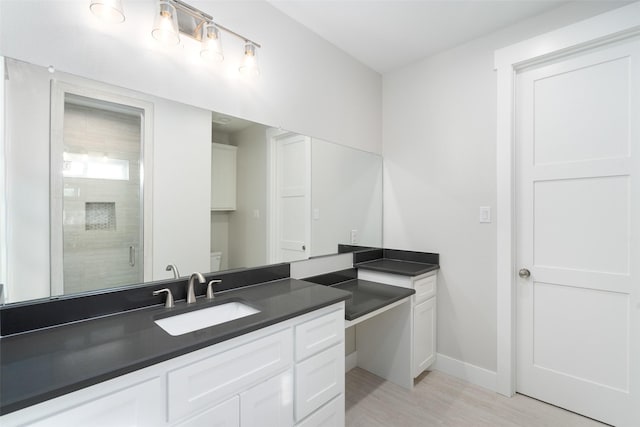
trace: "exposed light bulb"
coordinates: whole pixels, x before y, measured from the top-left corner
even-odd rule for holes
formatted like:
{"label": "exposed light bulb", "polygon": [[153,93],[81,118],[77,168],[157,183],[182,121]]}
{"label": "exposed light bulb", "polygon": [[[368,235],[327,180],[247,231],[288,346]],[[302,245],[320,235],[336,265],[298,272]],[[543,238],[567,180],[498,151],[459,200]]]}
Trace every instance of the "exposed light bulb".
{"label": "exposed light bulb", "polygon": [[125,21],[125,17],[122,2],[122,0],[90,0],[90,8],[91,12],[102,20],[111,23],[121,23]]}
{"label": "exposed light bulb", "polygon": [[154,27],[152,31],[152,36],[157,40],[168,45],[176,45],[180,42],[178,31],[177,15],[175,7],[167,1],[159,1],[154,23]]}
{"label": "exposed light bulb", "polygon": [[203,28],[202,41],[202,45],[200,54],[203,59],[209,62],[222,62],[224,59],[219,29],[212,23],[208,23]]}
{"label": "exposed light bulb", "polygon": [[247,41],[245,45],[243,62],[239,68],[240,73],[244,75],[253,76],[259,76],[260,72],[258,64],[257,56],[256,47],[251,41]]}

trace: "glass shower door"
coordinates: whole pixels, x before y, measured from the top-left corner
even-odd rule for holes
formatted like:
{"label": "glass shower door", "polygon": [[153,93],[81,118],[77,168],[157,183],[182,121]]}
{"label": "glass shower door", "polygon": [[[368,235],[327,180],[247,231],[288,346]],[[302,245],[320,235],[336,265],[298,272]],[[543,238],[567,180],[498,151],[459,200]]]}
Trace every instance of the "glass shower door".
{"label": "glass shower door", "polygon": [[142,113],[132,108],[67,94],[64,103],[62,169],[62,193],[63,284],[64,294],[74,293],[129,284],[143,282],[142,195],[141,168],[141,145]]}

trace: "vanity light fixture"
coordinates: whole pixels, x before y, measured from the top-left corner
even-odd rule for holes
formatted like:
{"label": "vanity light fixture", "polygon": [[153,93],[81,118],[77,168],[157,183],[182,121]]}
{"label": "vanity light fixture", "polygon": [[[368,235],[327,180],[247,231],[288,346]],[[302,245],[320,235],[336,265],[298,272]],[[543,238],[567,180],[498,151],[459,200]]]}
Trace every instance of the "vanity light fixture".
{"label": "vanity light fixture", "polygon": [[[261,45],[213,21],[213,17],[180,0],[157,0],[153,28],[151,33],[154,39],[170,46],[180,44],[180,35],[185,35],[195,40],[201,44],[200,55],[203,60],[210,62],[222,62],[224,58],[222,46],[221,31],[240,39],[244,42],[244,53],[242,63],[239,68],[241,74],[257,77],[260,73],[257,58],[257,50]],[[112,22],[123,22],[125,18],[122,0],[90,0],[90,10],[97,16],[104,20]]]}
{"label": "vanity light fixture", "polygon": [[[179,36],[185,35],[201,43],[200,57],[206,61],[218,62],[224,60],[222,46],[221,31],[240,39],[244,42],[244,61],[240,69],[245,74],[259,75],[256,54],[261,45],[213,21],[213,17],[180,0],[159,0],[153,34],[154,38],[161,40],[168,38],[176,45],[179,41]],[[171,32],[159,32],[160,25],[165,25]]]}
{"label": "vanity light fixture", "polygon": [[121,23],[125,21],[125,17],[122,2],[122,0],[91,0],[89,6],[92,13],[104,21],[112,23]]}
{"label": "vanity light fixture", "polygon": [[158,3],[156,10],[152,35],[156,40],[168,45],[176,45],[180,42],[179,35],[178,17],[175,6],[169,1],[160,0]]}
{"label": "vanity light fixture", "polygon": [[213,62],[218,61],[223,62],[224,58],[219,30],[215,24],[210,22],[204,25],[202,35],[202,46],[200,54],[203,59]]}
{"label": "vanity light fixture", "polygon": [[246,41],[244,49],[244,54],[243,61],[239,69],[242,74],[252,76],[259,76],[260,73],[257,58],[256,45],[250,41]]}

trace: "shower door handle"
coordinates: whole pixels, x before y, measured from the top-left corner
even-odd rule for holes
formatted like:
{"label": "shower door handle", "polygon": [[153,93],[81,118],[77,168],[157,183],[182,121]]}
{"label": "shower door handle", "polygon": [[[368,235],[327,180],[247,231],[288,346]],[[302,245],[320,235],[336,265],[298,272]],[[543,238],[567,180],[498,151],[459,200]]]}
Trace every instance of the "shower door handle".
{"label": "shower door handle", "polygon": [[135,248],[132,244],[130,247],[129,245],[129,265],[132,267],[136,266],[135,265]]}

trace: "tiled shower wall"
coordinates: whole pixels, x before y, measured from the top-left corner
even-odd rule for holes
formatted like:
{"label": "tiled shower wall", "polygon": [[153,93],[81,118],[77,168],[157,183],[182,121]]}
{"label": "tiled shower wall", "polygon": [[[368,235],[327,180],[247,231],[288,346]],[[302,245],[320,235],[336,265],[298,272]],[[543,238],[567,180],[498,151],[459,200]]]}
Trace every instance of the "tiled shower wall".
{"label": "tiled shower wall", "polygon": [[[89,107],[66,103],[64,121],[64,148],[66,152],[101,156],[129,161],[129,180],[119,180],[78,178],[65,177],[64,184],[64,288],[66,294],[113,286],[142,282],[142,245],[140,239],[141,200],[140,195],[140,161],[141,118],[135,116]],[[135,266],[130,265],[130,245],[135,249]]]}

